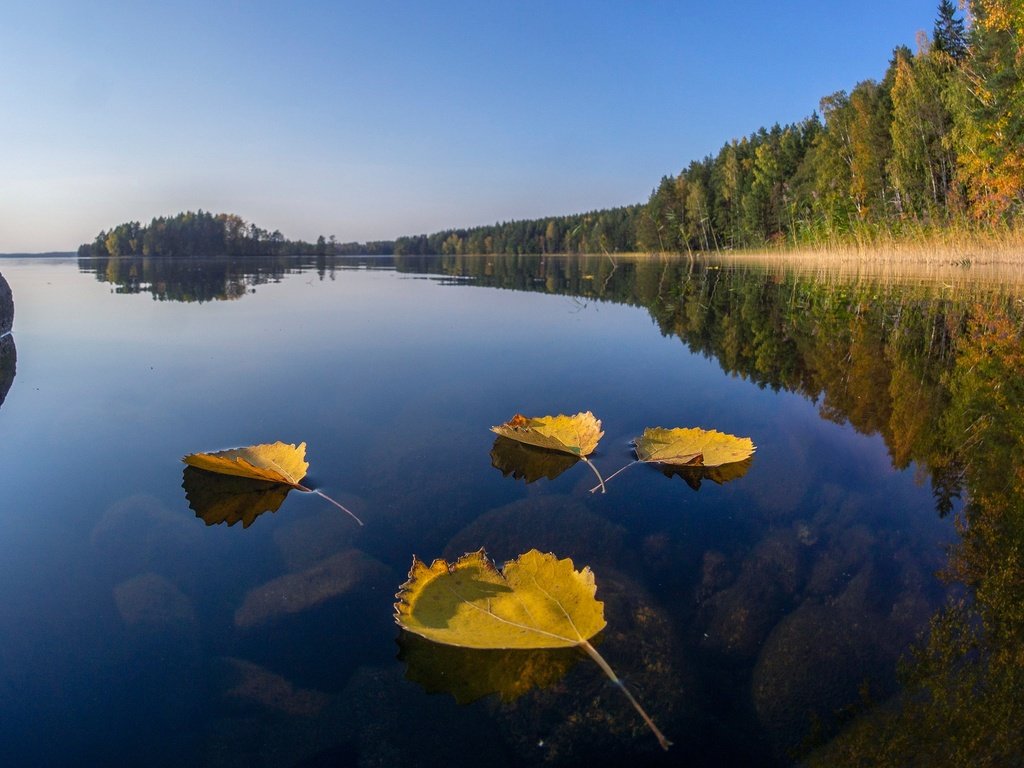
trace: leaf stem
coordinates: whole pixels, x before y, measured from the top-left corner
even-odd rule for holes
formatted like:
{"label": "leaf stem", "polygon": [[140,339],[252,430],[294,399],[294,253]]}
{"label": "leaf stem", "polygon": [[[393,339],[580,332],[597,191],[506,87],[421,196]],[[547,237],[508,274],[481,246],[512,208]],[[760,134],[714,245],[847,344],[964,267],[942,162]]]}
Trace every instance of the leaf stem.
{"label": "leaf stem", "polygon": [[353,512],[335,500],[319,490],[306,487],[298,483],[295,483],[295,487],[302,491],[315,494],[326,500],[342,510],[350,516],[361,526],[365,525]]}
{"label": "leaf stem", "polygon": [[[608,482],[616,476],[636,463],[640,463],[639,460],[633,460],[616,471],[603,482]],[[602,488],[602,492],[604,492],[604,485],[598,485],[590,489],[590,493],[594,493],[598,488]]]}
{"label": "leaf stem", "polygon": [[586,456],[581,456],[582,461],[586,463],[592,470],[597,477],[600,485],[594,487],[591,491],[592,492],[598,488],[600,488],[602,493],[606,493],[604,481],[600,473],[590,460]]}
{"label": "leaf stem", "polygon": [[620,680],[610,666],[594,647],[585,639],[580,645],[586,652],[598,665],[615,685],[620,688],[634,708],[640,715],[656,737],[662,749],[667,751],[672,744],[659,729],[650,717],[626,687],[624,683]]}

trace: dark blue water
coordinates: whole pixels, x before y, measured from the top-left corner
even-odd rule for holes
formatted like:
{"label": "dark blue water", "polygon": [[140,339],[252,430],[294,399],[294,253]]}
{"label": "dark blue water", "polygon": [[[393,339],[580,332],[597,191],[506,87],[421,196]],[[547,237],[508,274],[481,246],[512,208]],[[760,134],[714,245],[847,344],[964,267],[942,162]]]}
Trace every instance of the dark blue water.
{"label": "dark blue water", "polygon": [[[783,764],[835,735],[851,716],[897,691],[896,662],[944,598],[935,575],[953,534],[950,517],[939,516],[929,467],[894,444],[891,412],[875,427],[867,401],[886,398],[899,368],[876,391],[856,377],[858,328],[845,312],[833,360],[810,363],[796,352],[824,342],[763,333],[764,318],[692,314],[715,289],[735,293],[772,284],[763,274],[712,286],[706,273],[619,264],[611,275],[603,261],[492,260],[461,278],[452,262],[391,262],[286,263],[253,276],[190,263],[191,284],[136,271],[130,281],[104,265],[53,260],[0,262],[15,301],[16,372],[0,412],[0,762],[7,765],[418,765]],[[558,683],[506,703],[492,696],[464,706],[407,679],[391,605],[413,558],[454,557],[484,547],[499,563],[535,547],[592,567],[609,624],[599,648],[675,745],[665,757],[634,711],[591,661],[579,660]],[[609,482],[607,495],[590,494],[595,477],[582,463],[529,485],[493,468],[491,427],[519,412],[535,416],[586,410],[601,418],[606,432],[592,461],[607,475],[633,458],[628,442],[648,426],[698,426],[753,438],[758,450],[746,475],[723,484],[634,467]],[[262,515],[249,527],[206,524],[190,509],[182,487],[183,454],[277,441],[308,443],[309,481],[359,514],[364,528],[316,496],[292,492],[277,512]]]}

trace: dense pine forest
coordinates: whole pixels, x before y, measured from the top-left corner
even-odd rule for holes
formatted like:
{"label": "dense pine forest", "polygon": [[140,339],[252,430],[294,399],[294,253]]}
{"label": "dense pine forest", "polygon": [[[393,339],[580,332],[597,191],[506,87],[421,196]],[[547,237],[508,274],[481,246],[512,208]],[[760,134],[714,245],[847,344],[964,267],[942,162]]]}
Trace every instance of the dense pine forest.
{"label": "dense pine forest", "polygon": [[918,239],[952,231],[969,235],[1015,228],[1024,212],[1024,4],[1019,0],[962,0],[962,11],[950,0],[941,0],[931,34],[920,34],[916,52],[897,46],[881,81],[866,80],[820,99],[819,111],[797,124],[760,129],[746,137],[726,143],[716,155],[693,161],[677,175],[664,176],[645,204],[572,215],[500,223],[368,243],[343,243],[321,236],[315,244],[286,240],[279,231],[267,232],[231,214],[188,213],[153,220],[150,225],[122,224],[78,249],[81,256],[227,254],[231,255],[346,254],[444,255],[655,251],[686,252],[783,245],[873,244],[882,239]]}

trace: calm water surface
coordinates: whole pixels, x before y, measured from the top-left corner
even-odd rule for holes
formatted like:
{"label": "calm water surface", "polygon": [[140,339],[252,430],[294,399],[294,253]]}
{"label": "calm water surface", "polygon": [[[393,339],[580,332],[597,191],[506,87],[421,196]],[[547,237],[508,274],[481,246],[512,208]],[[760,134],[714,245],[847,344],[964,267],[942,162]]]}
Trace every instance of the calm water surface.
{"label": "calm water surface", "polygon": [[[0,464],[3,481],[0,548],[0,761],[7,765],[614,765],[784,765],[807,755],[857,754],[856,727],[901,701],[897,662],[959,586],[939,579],[973,475],[950,435],[986,416],[958,368],[979,314],[1018,333],[1012,297],[966,300],[917,286],[883,288],[665,261],[613,262],[605,257],[271,261],[270,263],[0,260],[17,309],[0,368]],[[592,567],[609,624],[598,647],[675,745],[666,757],[627,702],[588,658],[569,658],[559,681],[509,701],[493,695],[462,705],[446,692],[510,659],[445,656],[399,635],[391,605],[414,556],[451,558],[483,547],[499,563],[535,547]],[[491,427],[516,414],[575,413],[583,409],[601,418],[606,432],[592,461],[607,475],[632,459],[629,441],[648,426],[696,426],[751,437],[758,449],[745,475],[723,482],[636,466],[609,482],[607,495],[588,493],[595,477],[582,463],[531,484],[493,467]],[[207,524],[190,507],[182,486],[183,454],[279,440],[308,443],[309,481],[359,514],[364,528],[314,494],[291,493],[279,509],[244,525]]]}

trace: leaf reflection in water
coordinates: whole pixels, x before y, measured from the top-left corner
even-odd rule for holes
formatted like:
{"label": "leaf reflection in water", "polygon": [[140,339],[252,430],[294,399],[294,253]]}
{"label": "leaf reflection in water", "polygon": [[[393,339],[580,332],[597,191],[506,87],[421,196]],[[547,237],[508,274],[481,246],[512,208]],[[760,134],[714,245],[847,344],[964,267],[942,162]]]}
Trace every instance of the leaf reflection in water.
{"label": "leaf reflection in water", "polygon": [[244,528],[248,528],[263,512],[276,512],[292,489],[289,485],[267,481],[220,474],[189,466],[184,469],[182,486],[185,490],[189,505],[207,525],[226,523],[229,527],[241,521]]}
{"label": "leaf reflection in water", "polygon": [[400,650],[398,659],[407,663],[406,679],[421,685],[428,693],[449,693],[461,704],[466,704],[491,694],[498,694],[502,701],[512,701],[533,689],[546,687],[558,682],[583,655],[575,648],[547,649],[479,649],[458,647],[433,642],[407,631],[402,631],[397,640]]}
{"label": "leaf reflection in water", "polygon": [[562,452],[531,446],[499,435],[495,440],[490,454],[492,466],[501,471],[504,476],[524,480],[528,485],[542,478],[553,480],[577,463],[580,459],[576,456]]}

